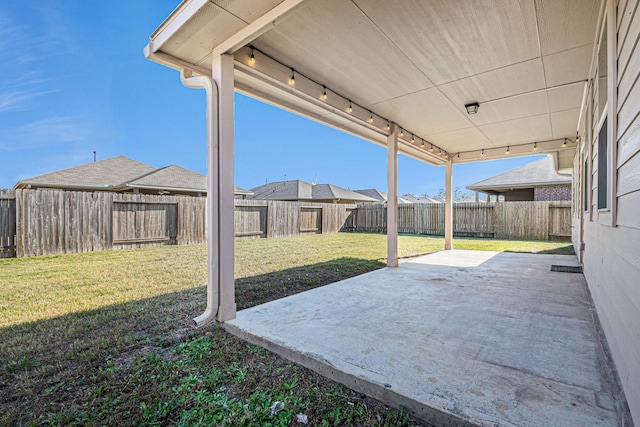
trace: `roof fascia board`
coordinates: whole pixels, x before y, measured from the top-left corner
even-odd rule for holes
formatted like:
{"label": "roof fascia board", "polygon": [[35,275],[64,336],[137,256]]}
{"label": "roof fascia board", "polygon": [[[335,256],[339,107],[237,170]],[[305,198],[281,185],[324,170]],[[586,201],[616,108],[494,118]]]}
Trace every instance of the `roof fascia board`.
{"label": "roof fascia board", "polygon": [[531,188],[536,187],[555,185],[571,185],[571,181],[565,181],[543,182],[534,182],[519,184],[511,184],[489,185],[476,186],[472,185],[466,187],[467,189],[472,190],[480,191],[487,190],[515,189]]}
{"label": "roof fascia board", "polygon": [[91,191],[114,191],[114,187],[112,185],[100,186],[89,186],[77,184],[53,184],[49,183],[27,182],[23,181],[18,183],[14,186],[14,189],[26,189],[30,186],[38,188],[59,189],[69,189]]}
{"label": "roof fascia board", "polygon": [[172,191],[177,192],[175,191],[188,192],[197,192],[206,193],[206,189],[187,188],[179,187],[174,187],[160,186],[137,184],[131,184],[127,183],[115,189],[118,190],[129,188],[147,189],[152,190]]}
{"label": "roof fascia board", "polygon": [[166,53],[160,51],[152,52],[148,44],[144,49],[144,54],[147,59],[168,67],[181,71],[183,69],[190,70],[199,75],[206,76],[211,76],[211,71],[201,66],[193,64],[175,57]]}
{"label": "roof fascia board", "polygon": [[213,57],[223,54],[233,54],[242,47],[251,42],[277,25],[283,19],[296,8],[304,2],[304,0],[284,0],[272,9],[221,43],[213,49]]}
{"label": "roof fascia board", "polygon": [[165,21],[154,32],[149,39],[151,39],[148,45],[151,53],[154,53],[160,49],[164,43],[178,31],[203,7],[210,1],[208,0],[190,0],[179,5]]}

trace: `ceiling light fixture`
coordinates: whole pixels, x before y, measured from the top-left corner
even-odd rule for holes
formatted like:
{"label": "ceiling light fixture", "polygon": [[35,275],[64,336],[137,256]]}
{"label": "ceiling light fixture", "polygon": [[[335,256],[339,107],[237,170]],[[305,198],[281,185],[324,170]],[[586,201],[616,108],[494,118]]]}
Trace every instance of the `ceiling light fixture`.
{"label": "ceiling light fixture", "polygon": [[385,130],[388,131],[390,130],[390,123],[391,122],[387,121],[387,126],[386,124]]}
{"label": "ceiling light fixture", "polygon": [[411,142],[411,143],[415,143],[415,138],[413,134],[412,133]]}
{"label": "ceiling light fixture", "polygon": [[249,65],[255,65],[255,59],[254,50],[252,47],[251,52],[251,54],[249,60]]}
{"label": "ceiling light fixture", "polygon": [[289,82],[289,83],[291,86],[295,85],[295,70],[293,69],[291,69],[291,76]]}
{"label": "ceiling light fixture", "polygon": [[372,112],[370,112],[370,116],[368,120],[368,123],[372,124],[373,122],[373,116]]}
{"label": "ceiling light fixture", "polygon": [[481,157],[484,157],[484,149],[482,149],[481,152]]}
{"label": "ceiling light fixture", "polygon": [[404,132],[402,128],[400,132],[400,137],[404,137]]}
{"label": "ceiling light fixture", "polygon": [[567,146],[566,137],[563,141],[563,145],[562,146],[563,148]]}
{"label": "ceiling light fixture", "polygon": [[348,110],[347,108],[348,113],[352,113],[353,109],[352,107],[352,103],[350,99],[349,101],[349,103]]}
{"label": "ceiling light fixture", "polygon": [[327,100],[327,90],[325,86],[323,86],[323,94],[322,96],[323,100]]}
{"label": "ceiling light fixture", "polygon": [[534,151],[538,150],[537,149],[537,143],[534,143],[533,148]]}
{"label": "ceiling light fixture", "polygon": [[475,103],[466,104],[465,106],[466,110],[469,115],[476,114],[477,114],[479,106],[479,103],[477,102],[473,102]]}
{"label": "ceiling light fixture", "polygon": [[510,152],[510,146],[507,146],[506,153],[509,154]]}
{"label": "ceiling light fixture", "polygon": [[421,148],[424,148],[425,146],[424,140],[422,140],[421,144]]}
{"label": "ceiling light fixture", "polygon": [[432,152],[433,152],[434,148],[433,149],[433,144],[430,144],[430,148],[429,151]]}

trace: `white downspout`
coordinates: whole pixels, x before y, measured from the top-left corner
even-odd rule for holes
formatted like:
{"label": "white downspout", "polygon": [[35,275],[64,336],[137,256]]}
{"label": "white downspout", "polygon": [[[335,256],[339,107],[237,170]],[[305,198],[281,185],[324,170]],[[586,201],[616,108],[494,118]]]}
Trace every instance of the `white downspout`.
{"label": "white downspout", "polygon": [[191,70],[183,69],[180,76],[183,85],[190,88],[203,88],[206,92],[207,147],[207,223],[208,227],[207,234],[208,262],[207,305],[205,312],[192,320],[196,327],[202,327],[214,321],[219,307],[219,249],[218,244],[219,234],[217,218],[219,214],[218,204],[219,200],[218,180],[217,176],[218,170],[218,88],[215,81],[211,77],[203,76],[192,77]]}

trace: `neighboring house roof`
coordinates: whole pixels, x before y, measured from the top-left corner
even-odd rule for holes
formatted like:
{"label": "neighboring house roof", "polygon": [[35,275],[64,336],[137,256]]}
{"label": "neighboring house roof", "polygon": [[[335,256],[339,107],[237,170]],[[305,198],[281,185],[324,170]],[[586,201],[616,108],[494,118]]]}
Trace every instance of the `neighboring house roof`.
{"label": "neighboring house roof", "polygon": [[[466,195],[461,198],[457,200],[454,200],[454,203],[474,203],[476,202],[475,198],[468,195]],[[483,200],[482,202],[484,202]]]}
{"label": "neighboring house roof", "polygon": [[206,192],[206,176],[197,172],[176,165],[172,165],[167,167],[155,170],[145,175],[136,178],[123,184],[123,187],[131,188],[150,189],[182,190],[183,191],[187,190],[195,192]]}
{"label": "neighboring house roof", "polygon": [[572,180],[571,176],[566,176],[560,175],[556,172],[553,159],[550,155],[546,157],[475,183],[466,187],[468,190],[481,191],[490,190],[494,191],[499,190],[508,190],[516,188],[530,188],[538,186],[561,184],[571,184]]}
{"label": "neighboring house roof", "polygon": [[251,199],[292,201],[296,200],[315,201],[325,201],[329,200],[338,201],[371,202],[376,202],[377,200],[359,193],[354,192],[332,184],[319,184],[313,185],[307,182],[300,180],[285,181],[269,183],[252,189],[253,193]]}
{"label": "neighboring house roof", "polygon": [[39,187],[44,188],[71,188],[89,190],[110,190],[138,177],[148,174],[157,170],[153,167],[123,156],[119,156],[86,164],[38,176],[20,181],[16,184],[15,188]]}
{"label": "neighboring house roof", "polygon": [[[136,188],[144,190],[190,193],[206,193],[206,176],[197,172],[175,165],[157,169],[153,167],[123,156],[115,157],[62,170],[23,180],[17,183],[14,188],[52,188],[86,190],[125,191]],[[235,195],[252,194],[246,190],[235,186]]]}
{"label": "neighboring house roof", "polygon": [[249,190],[247,190],[237,186],[234,186],[234,195],[236,195],[241,196],[239,195],[249,196],[253,195],[253,192]]}
{"label": "neighboring house roof", "polygon": [[[364,189],[362,190],[353,190],[356,192],[375,199],[381,203],[387,203],[387,193],[377,189]],[[411,203],[402,197],[398,197],[398,203],[401,204],[407,203]]]}
{"label": "neighboring house roof", "polygon": [[407,193],[401,196],[401,197],[409,203],[441,203],[441,201],[437,199],[432,198],[428,196],[417,196],[413,194]]}

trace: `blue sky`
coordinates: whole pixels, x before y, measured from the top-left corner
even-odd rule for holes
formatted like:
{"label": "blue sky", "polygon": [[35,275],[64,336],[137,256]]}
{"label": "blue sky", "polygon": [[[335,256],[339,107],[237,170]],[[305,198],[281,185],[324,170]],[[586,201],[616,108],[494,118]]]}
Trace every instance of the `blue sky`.
{"label": "blue sky", "polygon": [[[203,91],[185,88],[180,82],[178,72],[146,60],[141,52],[150,34],[178,4],[179,0],[90,1],[82,0],[24,0],[19,2],[6,2],[0,10],[0,160],[0,187],[11,188],[19,180],[92,161],[95,150],[99,159],[122,155],[158,167],[176,164],[202,173],[206,172],[205,108]],[[290,179],[316,180],[352,189],[371,188],[386,189],[386,152],[384,148],[238,94],[236,94],[236,125],[235,183],[248,189],[269,182]],[[444,185],[444,169],[399,156],[399,193],[434,194]],[[454,186],[464,186],[539,158],[537,156],[454,166]]]}

